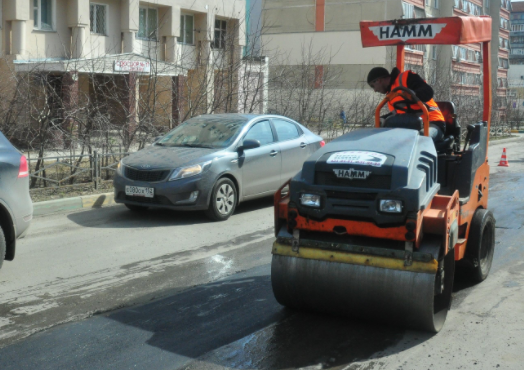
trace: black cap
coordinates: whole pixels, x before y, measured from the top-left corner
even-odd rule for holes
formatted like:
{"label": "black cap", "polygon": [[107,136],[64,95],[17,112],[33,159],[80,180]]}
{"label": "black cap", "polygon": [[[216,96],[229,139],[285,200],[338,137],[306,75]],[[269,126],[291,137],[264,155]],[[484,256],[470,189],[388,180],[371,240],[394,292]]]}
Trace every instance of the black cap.
{"label": "black cap", "polygon": [[389,77],[390,75],[389,71],[386,69],[382,67],[373,67],[368,74],[367,78],[367,82],[368,84],[373,81],[379,78],[385,77]]}

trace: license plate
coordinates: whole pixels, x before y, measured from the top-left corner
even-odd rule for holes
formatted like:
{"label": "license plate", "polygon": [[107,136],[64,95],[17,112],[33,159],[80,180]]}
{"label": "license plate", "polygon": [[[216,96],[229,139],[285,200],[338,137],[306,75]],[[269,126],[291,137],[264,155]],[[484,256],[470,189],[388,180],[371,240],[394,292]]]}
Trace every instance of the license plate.
{"label": "license plate", "polygon": [[144,187],[130,186],[126,186],[125,191],[126,195],[129,196],[145,197],[149,198],[153,198],[154,196],[154,188]]}

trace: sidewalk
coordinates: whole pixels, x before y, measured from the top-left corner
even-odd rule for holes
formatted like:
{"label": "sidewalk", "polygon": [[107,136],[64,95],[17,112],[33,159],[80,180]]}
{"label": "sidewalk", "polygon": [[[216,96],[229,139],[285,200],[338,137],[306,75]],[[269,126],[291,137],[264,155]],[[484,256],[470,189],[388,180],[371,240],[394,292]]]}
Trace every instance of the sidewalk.
{"label": "sidewalk", "polygon": [[[38,216],[56,213],[65,212],[81,209],[99,208],[114,205],[114,192],[109,192],[107,193],[73,197],[33,203],[34,210],[32,215]],[[502,145],[515,141],[524,140],[524,134],[517,134],[513,133],[514,137],[490,141],[489,146],[495,146]]]}

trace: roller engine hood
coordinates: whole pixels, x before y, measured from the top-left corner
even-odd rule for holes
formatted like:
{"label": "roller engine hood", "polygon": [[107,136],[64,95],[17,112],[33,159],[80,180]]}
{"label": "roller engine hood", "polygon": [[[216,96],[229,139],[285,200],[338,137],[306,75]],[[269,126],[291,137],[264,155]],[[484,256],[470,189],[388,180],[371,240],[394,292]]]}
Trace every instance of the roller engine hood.
{"label": "roller engine hood", "polygon": [[[421,135],[415,130],[394,128],[395,129],[364,129],[351,132],[334,140],[316,152],[304,163],[302,171],[290,183],[292,204],[297,204],[302,212],[315,219],[340,216],[367,220],[372,219],[377,223],[395,223],[404,220],[408,212],[416,212],[426,206],[440,187],[437,181],[437,155],[432,139]],[[402,215],[381,214],[377,209],[379,200],[389,198],[403,200]],[[323,200],[321,209],[308,208],[300,204],[301,194],[310,192],[320,194]]]}

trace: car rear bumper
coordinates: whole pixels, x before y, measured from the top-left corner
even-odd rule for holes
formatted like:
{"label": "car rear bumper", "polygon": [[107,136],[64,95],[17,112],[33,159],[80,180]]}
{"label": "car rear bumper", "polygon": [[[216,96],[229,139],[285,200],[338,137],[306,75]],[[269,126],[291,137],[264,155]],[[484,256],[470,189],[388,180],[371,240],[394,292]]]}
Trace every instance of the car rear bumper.
{"label": "car rear bumper", "polygon": [[16,238],[22,238],[26,235],[31,223],[33,216],[33,205],[31,200],[29,196],[27,195],[26,199],[25,199],[19,203],[25,203],[25,207],[20,207],[16,210],[14,223],[15,223],[16,234]]}
{"label": "car rear bumper", "polygon": [[[120,203],[150,207],[159,208],[165,208],[177,210],[204,210],[208,208],[209,200],[209,195],[214,183],[207,178],[209,173],[202,176],[195,176],[190,178],[171,181],[165,181],[154,183],[134,181],[117,174],[113,180],[115,202]],[[154,197],[150,198],[135,196],[127,196],[125,192],[126,186],[149,187],[154,188]],[[191,194],[198,190],[198,195],[195,201],[190,200]]]}

